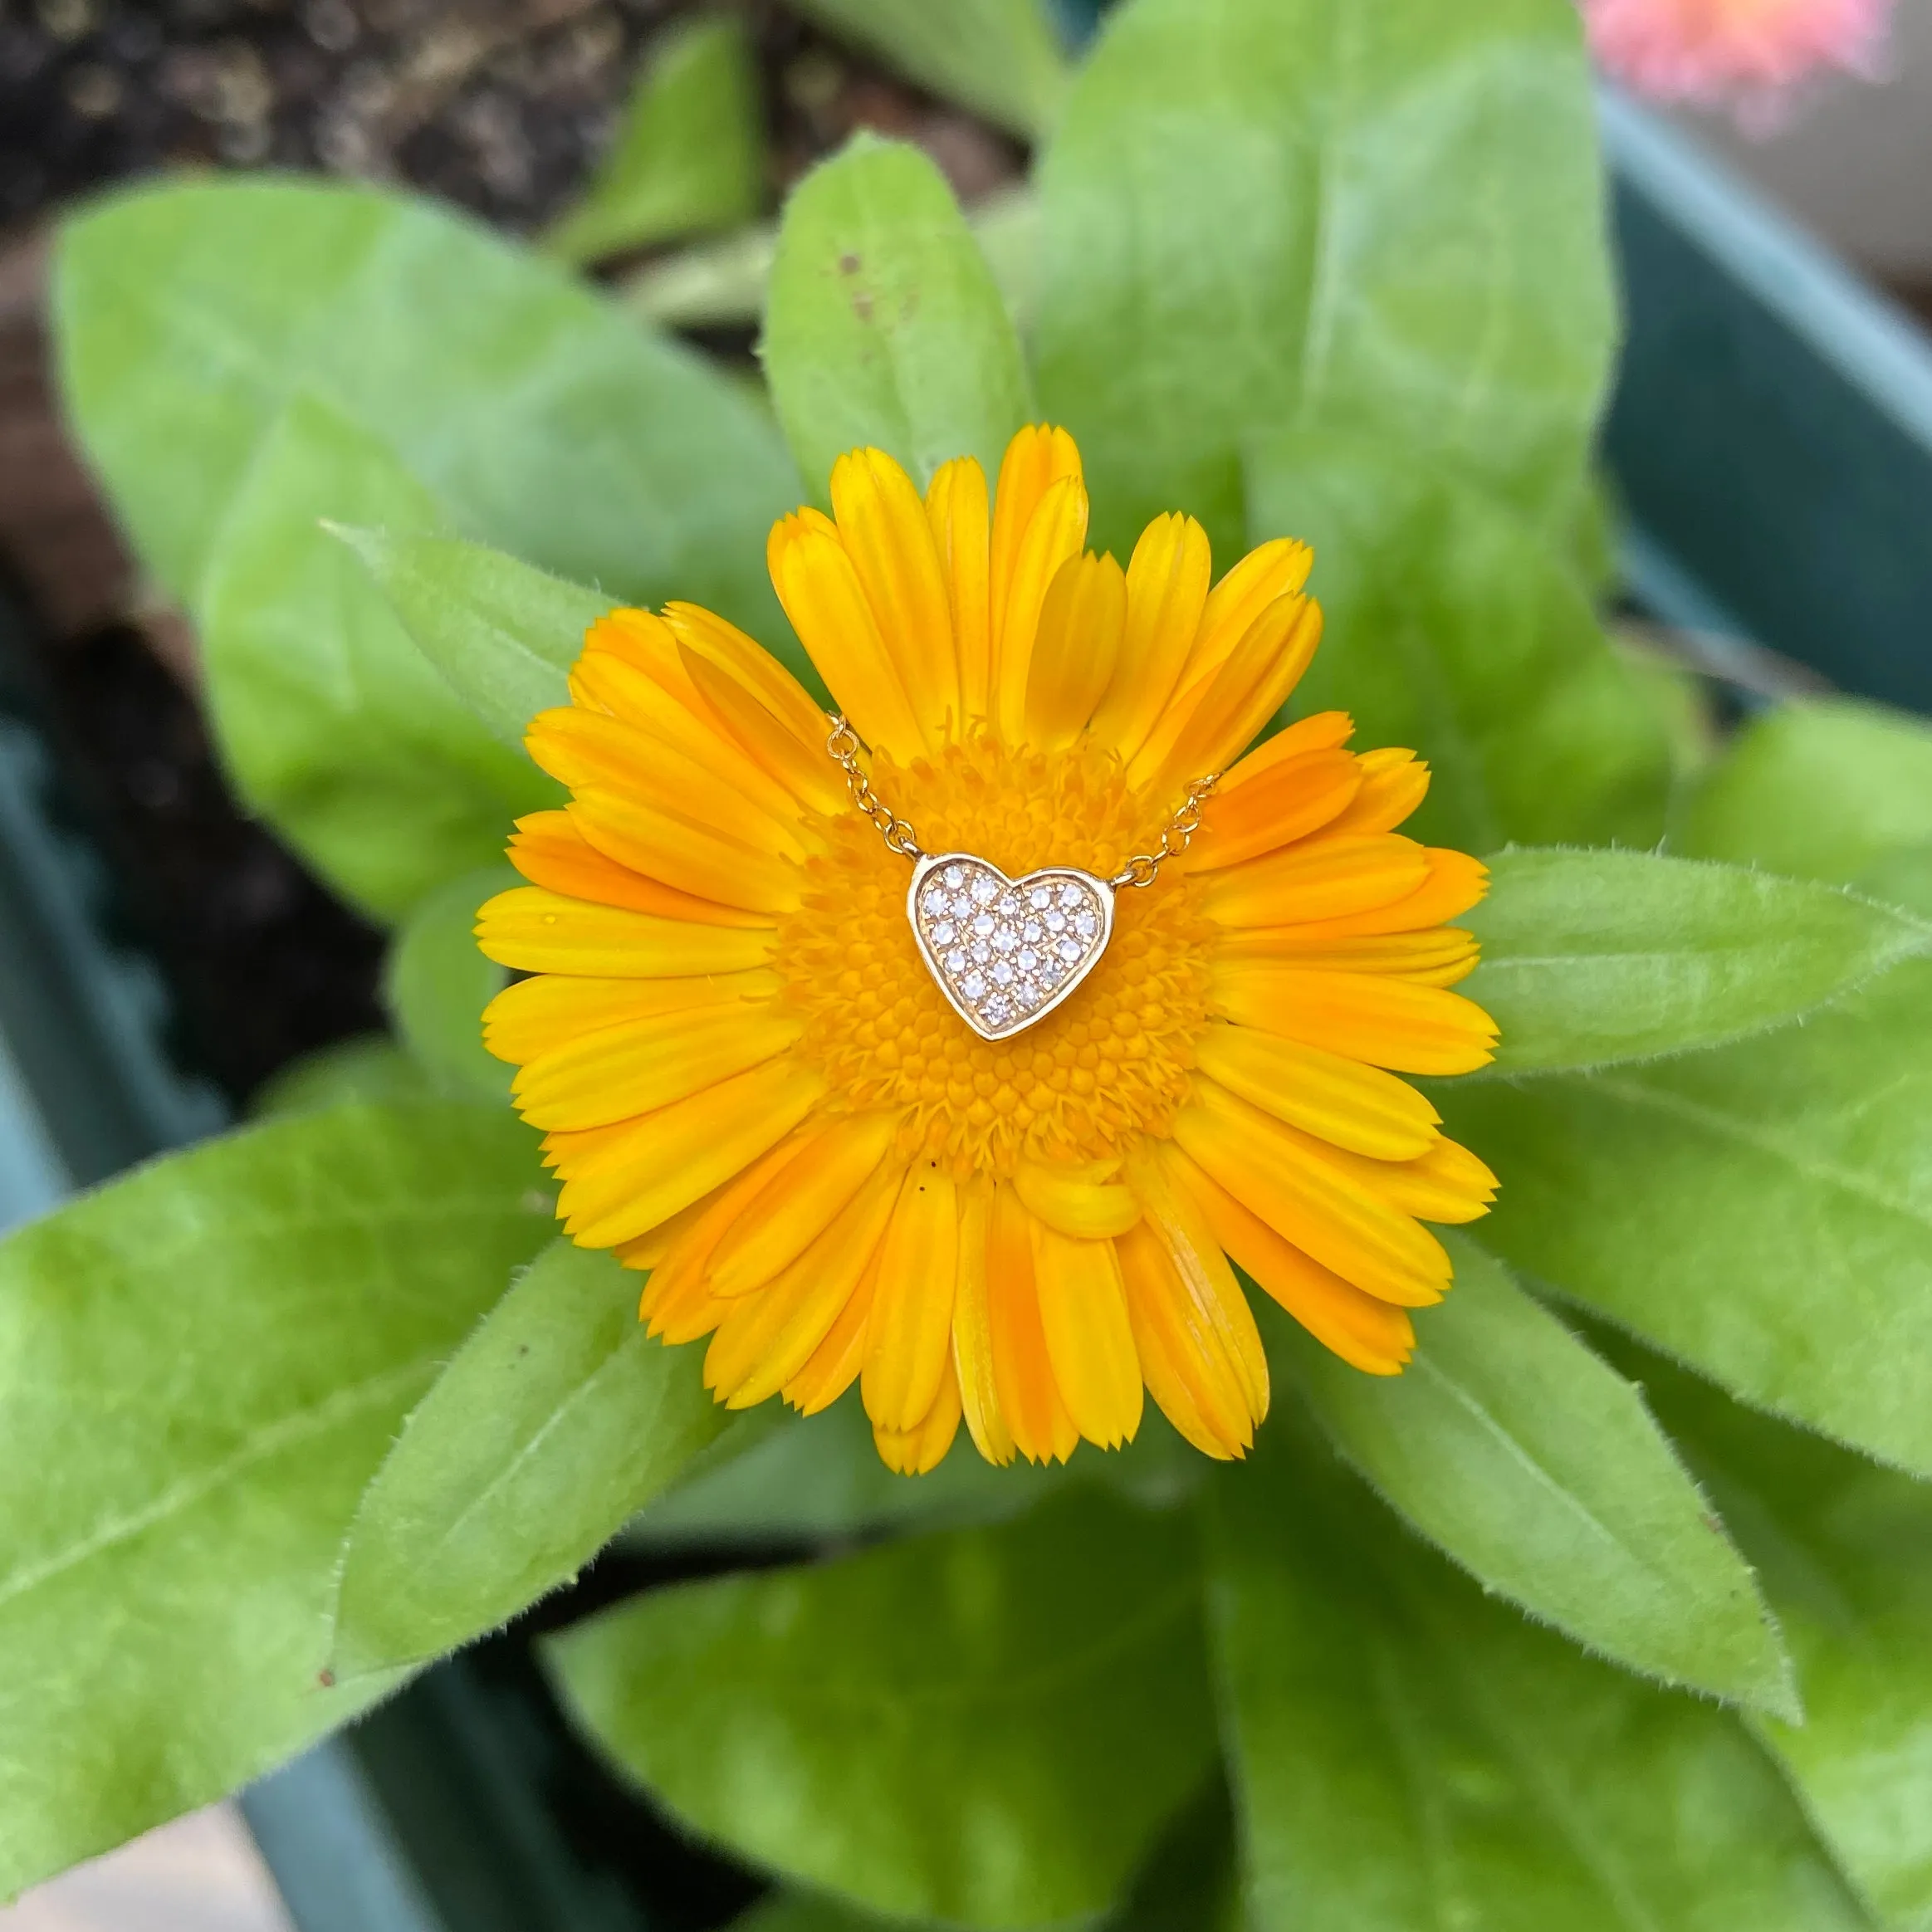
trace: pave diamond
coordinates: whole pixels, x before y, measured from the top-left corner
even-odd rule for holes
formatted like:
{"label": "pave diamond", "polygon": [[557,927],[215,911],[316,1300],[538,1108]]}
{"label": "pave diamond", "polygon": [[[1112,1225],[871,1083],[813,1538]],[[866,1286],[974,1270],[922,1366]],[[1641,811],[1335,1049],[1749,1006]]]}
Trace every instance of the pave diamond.
{"label": "pave diamond", "polygon": [[921,861],[907,905],[922,956],[949,1001],[976,1032],[993,1039],[1028,1026],[1072,993],[1105,950],[1112,932],[1113,893],[1107,883],[1069,868],[1047,868],[1014,882],[984,859],[957,854]]}

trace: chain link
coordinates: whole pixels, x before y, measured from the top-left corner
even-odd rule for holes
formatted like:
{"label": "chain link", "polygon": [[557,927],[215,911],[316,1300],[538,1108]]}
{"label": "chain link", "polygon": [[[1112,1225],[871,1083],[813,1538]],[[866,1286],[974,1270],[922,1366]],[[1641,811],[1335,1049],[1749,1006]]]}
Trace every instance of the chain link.
{"label": "chain link", "polygon": [[1191,780],[1183,802],[1165,827],[1157,851],[1129,858],[1123,869],[1108,882],[1114,889],[1144,888],[1152,884],[1163,863],[1186,852],[1200,826],[1205,803],[1220,780],[1219,772]]}
{"label": "chain link", "polygon": [[833,714],[831,731],[826,742],[827,752],[844,772],[849,790],[857,808],[880,833],[888,849],[916,860],[925,856],[910,823],[899,818],[877,796],[858,760],[862,742],[843,715]]}
{"label": "chain link", "polygon": [[[873,791],[858,758],[863,744],[843,714],[833,714],[825,751],[844,772],[849,790],[857,808],[879,832],[889,850],[915,859],[926,856],[909,822],[898,817]],[[1184,854],[1200,827],[1204,805],[1222,776],[1217,772],[1191,781],[1184,800],[1163,829],[1158,848],[1152,853],[1133,855],[1106,883],[1116,889],[1151,887],[1165,862]]]}

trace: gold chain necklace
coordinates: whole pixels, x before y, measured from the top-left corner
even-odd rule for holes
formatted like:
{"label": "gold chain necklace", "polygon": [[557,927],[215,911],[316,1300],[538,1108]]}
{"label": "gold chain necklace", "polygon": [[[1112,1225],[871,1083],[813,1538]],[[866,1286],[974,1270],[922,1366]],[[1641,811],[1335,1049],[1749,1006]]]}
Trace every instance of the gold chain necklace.
{"label": "gold chain necklace", "polygon": [[970,1027],[988,1040],[1010,1036],[1034,1024],[1069,997],[1097,964],[1112,937],[1117,891],[1151,886],[1164,863],[1185,853],[1201,823],[1202,807],[1220,779],[1219,773],[1193,780],[1152,853],[1137,854],[1108,879],[1071,866],[1049,867],[1012,880],[987,860],[969,853],[928,854],[920,846],[914,829],[877,796],[858,761],[862,742],[843,715],[833,714],[825,750],[843,770],[855,806],[880,834],[888,849],[914,862],[906,911],[922,956],[944,996]]}

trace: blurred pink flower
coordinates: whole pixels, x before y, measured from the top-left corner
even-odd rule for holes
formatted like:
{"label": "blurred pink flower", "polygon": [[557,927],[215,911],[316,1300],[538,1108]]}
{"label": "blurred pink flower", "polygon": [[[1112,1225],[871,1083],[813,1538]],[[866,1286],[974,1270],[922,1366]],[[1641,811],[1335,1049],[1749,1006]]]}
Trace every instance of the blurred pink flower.
{"label": "blurred pink flower", "polygon": [[1775,119],[1778,103],[1796,84],[1828,67],[1876,78],[1894,0],[1580,0],[1593,53],[1604,71],[1648,96],[1665,101],[1733,105],[1747,122]]}

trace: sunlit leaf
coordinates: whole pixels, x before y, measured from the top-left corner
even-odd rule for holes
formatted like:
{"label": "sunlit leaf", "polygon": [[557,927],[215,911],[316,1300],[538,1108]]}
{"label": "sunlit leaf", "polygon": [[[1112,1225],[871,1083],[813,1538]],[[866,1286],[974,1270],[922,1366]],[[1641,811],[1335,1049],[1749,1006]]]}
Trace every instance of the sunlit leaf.
{"label": "sunlit leaf", "polygon": [[522,882],[510,867],[501,864],[449,881],[423,898],[396,935],[385,962],[383,998],[407,1048],[438,1081],[452,1089],[503,1099],[509,1094],[511,1069],[487,1053],[482,1043],[482,1010],[508,981],[508,971],[480,953],[474,937],[477,910],[487,899]]}
{"label": "sunlit leaf", "polygon": [[1909,956],[1932,951],[1932,928],[1832,887],[1727,866],[1625,852],[1546,849],[1507,851],[1492,858],[1489,897],[1463,921],[1482,941],[1483,964],[1465,988],[1502,1027],[1496,1069],[1516,1073],[1577,1070],[1710,1046],[1787,1024]]}
{"label": "sunlit leaf", "polygon": [[1607,643],[1580,583],[1531,524],[1497,499],[1427,471],[1404,443],[1295,434],[1255,447],[1250,473],[1254,536],[1296,535],[1315,547],[1311,587],[1326,616],[1323,644],[1293,701],[1299,712],[1343,708],[1357,719],[1359,744],[1409,746],[1427,761],[1434,775],[1428,799],[1406,829],[1429,840],[1487,854],[1508,843],[1655,845],[1663,832],[1671,783],[1671,751],[1657,708]]}
{"label": "sunlit leaf", "polygon": [[203,581],[203,634],[208,697],[228,767],[247,800],[331,883],[377,917],[397,918],[435,885],[498,856],[513,817],[555,800],[557,788],[520,752],[498,742],[438,674],[352,557],[320,524],[328,516],[433,531],[440,507],[384,443],[318,398],[300,394],[265,429],[234,510],[217,537]]}
{"label": "sunlit leaf", "polygon": [[609,151],[585,192],[548,232],[547,246],[566,259],[580,263],[747,221],[756,214],[763,187],[763,115],[746,23],[732,17],[698,15],[676,23],[649,50]]}
{"label": "sunlit leaf", "polygon": [[907,1482],[882,1464],[862,1406],[843,1401],[809,1418],[789,1418],[769,1436],[725,1465],[681,1483],[642,1514],[628,1532],[631,1541],[653,1547],[855,1538],[890,1530],[994,1521],[1015,1515],[1069,1483],[1101,1482],[1129,1499],[1157,1508],[1187,1495],[1201,1473],[1201,1460],[1155,1411],[1148,1413],[1133,1444],[1118,1452],[1078,1451],[1072,1464],[993,1467],[961,1443],[937,1469],[914,1482]]}
{"label": "sunlit leaf", "polygon": [[65,1207],[0,1246],[0,1514],[7,1525],[0,1597],[0,1895],[232,1790],[350,1716],[385,1680],[342,1690],[325,1685],[329,1607],[341,1536],[405,1412],[550,1229],[549,1203],[526,1131],[504,1111],[432,1103],[340,1108],[279,1120],[162,1160]]}
{"label": "sunlit leaf", "polygon": [[1642,1683],[1528,1623],[1390,1525],[1367,1491],[1288,1447],[1284,1431],[1213,1485],[1209,1600],[1248,1870],[1249,1924],[1255,1932],[1413,1932],[1417,1926],[1470,1925],[1492,1932],[1856,1932],[1871,1923],[1847,1893],[1783,1781],[1735,1717],[1711,1705]]}
{"label": "sunlit leaf", "polygon": [[1025,139],[1038,136],[1049,125],[1065,90],[1067,63],[1053,23],[1050,0],[794,0],[797,12],[881,56],[887,63],[940,96],[957,101]]}
{"label": "sunlit leaf", "polygon": [[585,629],[613,607],[611,599],[483,546],[431,536],[337,523],[331,532],[352,550],[419,651],[490,731],[505,744],[521,747],[529,721],[540,711],[570,703],[567,672],[581,651]]}
{"label": "sunlit leaf", "polygon": [[790,1876],[851,1895],[886,1913],[993,1926],[1042,1925],[1101,1910],[1120,1893],[1167,1819],[1208,1773],[1216,1748],[1201,1651],[1192,1538],[1184,1518],[1147,1515],[1091,1493],[1071,1492],[1009,1524],[912,1539],[828,1563],[660,1590],[551,1639],[548,1652],[571,1712],[613,1759],[689,1826]]}
{"label": "sunlit leaf", "polygon": [[1553,530],[1577,521],[1584,459],[1616,339],[1588,74],[1569,0],[1460,0],[1456,5],[1366,6],[1361,0],[1127,0],[1077,79],[1040,175],[1045,211],[1038,373],[1044,408],[1079,438],[1093,486],[1096,536],[1119,553],[1154,513],[1185,508],[1206,522],[1218,555],[1230,562],[1246,535],[1240,457],[1253,438],[1340,429],[1383,436],[1416,466],[1445,465],[1488,484]]}
{"label": "sunlit leaf", "polygon": [[[1244,1932],[1228,1795],[1218,1776],[1175,1819],[1135,1878],[1123,1902],[1100,1919],[1085,1921],[1085,1932]],[[730,1932],[912,1932],[912,1924],[901,1917],[883,1917],[837,1895],[790,1886],[776,1890],[733,1923]]]}
{"label": "sunlit leaf", "polygon": [[639,1278],[604,1255],[556,1240],[471,1338],[414,1413],[358,1510],[345,1558],[332,1660],[342,1676],[436,1656],[493,1626],[574,1576],[614,1533],[734,1421],[702,1386],[702,1350],[671,1348],[648,1337],[636,1313]]}
{"label": "sunlit leaf", "polygon": [[283,1068],[254,1095],[249,1112],[257,1118],[311,1112],[346,1103],[448,1098],[422,1063],[386,1035],[371,1034],[355,1037],[301,1057]]}
{"label": "sunlit leaf", "polygon": [[1502,1175],[1504,1186],[1482,1239],[1518,1267],[1705,1371],[1739,1396],[1925,1475],[1932,1475],[1932,962],[1910,961],[1798,1026],[1714,1051],[1596,1074],[1523,1083],[1457,1083],[1437,1093],[1453,1131]]}
{"label": "sunlit leaf", "polygon": [[1455,1285],[1445,1303],[1416,1318],[1416,1357],[1399,1377],[1363,1375],[1283,1321],[1277,1345],[1336,1446],[1405,1517],[1477,1580],[1594,1651],[1651,1675],[1747,1704],[1793,1713],[1790,1670],[1746,1566],[1634,1389],[1470,1241],[1455,1240]]}
{"label": "sunlit leaf", "polygon": [[1006,443],[1030,412],[1026,373],[1011,321],[986,262],[936,166],[915,148],[862,135],[800,183],[786,206],[770,280],[762,357],[782,423],[808,486],[823,501],[834,458],[853,448],[874,444],[896,457],[922,488],[939,464],[962,454],[976,455],[992,478]]}
{"label": "sunlit leaf", "polygon": [[1797,1665],[1806,1709],[1802,1726],[1767,1721],[1763,1729],[1843,1866],[1889,1925],[1932,1924],[1932,1488],[1729,1402],[1714,1389],[1651,1356],[1632,1351],[1631,1369],[1757,1565]]}
{"label": "sunlit leaf", "polygon": [[291,395],[308,391],[384,439],[445,507],[458,534],[492,544],[570,580],[600,584],[613,599],[656,604],[673,596],[709,604],[767,638],[784,634],[762,564],[768,525],[797,500],[792,468],[764,412],[701,357],[651,333],[565,271],[431,202],[374,190],[264,176],[144,184],[91,207],[64,226],[55,259],[54,305],[65,400],[144,561],[174,598],[194,609],[206,555],[267,428]]}
{"label": "sunlit leaf", "polygon": [[[1680,844],[1688,852],[1763,866],[1788,875],[1856,883],[1880,898],[1895,889],[1901,857],[1932,874],[1932,726],[1905,714],[1846,698],[1789,702],[1765,712],[1739,731],[1694,799]],[[1912,896],[1900,898],[1932,917],[1932,899]]]}

